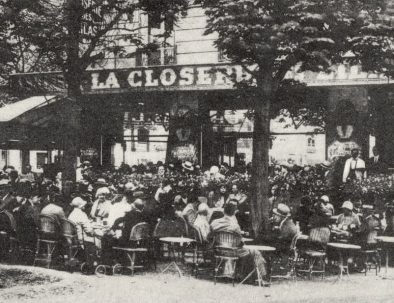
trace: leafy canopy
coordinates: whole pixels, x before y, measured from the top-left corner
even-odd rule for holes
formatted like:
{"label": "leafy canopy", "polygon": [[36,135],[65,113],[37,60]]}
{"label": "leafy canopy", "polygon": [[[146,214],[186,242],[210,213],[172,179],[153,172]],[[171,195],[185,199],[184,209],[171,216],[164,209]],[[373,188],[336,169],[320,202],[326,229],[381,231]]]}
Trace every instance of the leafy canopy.
{"label": "leafy canopy", "polygon": [[261,80],[260,85],[268,82],[274,95],[275,102],[271,103],[271,115],[276,117],[285,107],[290,116],[318,122],[325,111],[323,102],[318,98],[305,98],[307,92],[305,85],[286,78],[286,74],[291,70],[325,72],[337,64],[345,62],[356,65],[361,65],[364,70],[388,74],[392,73],[391,62],[393,58],[392,42],[394,34],[393,29],[385,13],[385,0],[196,0],[205,10],[208,20],[205,34],[217,33],[216,45],[234,63],[242,64],[257,80]]}

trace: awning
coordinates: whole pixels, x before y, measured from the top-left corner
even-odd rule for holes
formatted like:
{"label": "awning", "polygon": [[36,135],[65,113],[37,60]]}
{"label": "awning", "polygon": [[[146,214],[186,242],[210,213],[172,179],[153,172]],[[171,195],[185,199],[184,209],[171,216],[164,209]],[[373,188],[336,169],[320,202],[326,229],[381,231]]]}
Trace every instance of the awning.
{"label": "awning", "polygon": [[21,116],[27,113],[43,107],[54,103],[58,101],[60,97],[54,96],[36,96],[12,103],[0,108],[0,123],[10,122],[17,118],[21,118]]}
{"label": "awning", "polygon": [[54,139],[58,137],[58,133],[60,129],[59,120],[59,105],[65,100],[63,96],[34,96],[5,106],[0,109],[0,143],[4,149],[4,145],[10,145],[15,146],[15,142],[26,146],[51,145],[55,144]]}

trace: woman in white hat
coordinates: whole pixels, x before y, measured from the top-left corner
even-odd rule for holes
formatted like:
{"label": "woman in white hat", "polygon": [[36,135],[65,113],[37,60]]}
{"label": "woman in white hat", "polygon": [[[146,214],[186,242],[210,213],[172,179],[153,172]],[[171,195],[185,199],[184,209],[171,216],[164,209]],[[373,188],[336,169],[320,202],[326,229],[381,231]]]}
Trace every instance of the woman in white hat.
{"label": "woman in white hat", "polygon": [[95,221],[101,222],[106,218],[108,217],[110,206],[111,208],[111,202],[108,198],[110,194],[110,191],[108,187],[100,187],[96,192],[96,199],[93,205],[91,210],[90,215]]}
{"label": "woman in white hat", "polygon": [[361,224],[359,218],[356,214],[353,213],[353,204],[349,201],[345,201],[342,205],[342,213],[338,216],[337,221],[337,225],[340,230],[348,232],[354,231],[360,228]]}
{"label": "woman in white hat", "polygon": [[85,242],[94,242],[94,239],[92,238],[93,232],[92,224],[87,215],[84,211],[83,211],[87,203],[87,202],[80,197],[75,197],[72,201],[70,205],[74,207],[68,218],[71,221],[76,225],[77,229],[78,239],[82,245]]}

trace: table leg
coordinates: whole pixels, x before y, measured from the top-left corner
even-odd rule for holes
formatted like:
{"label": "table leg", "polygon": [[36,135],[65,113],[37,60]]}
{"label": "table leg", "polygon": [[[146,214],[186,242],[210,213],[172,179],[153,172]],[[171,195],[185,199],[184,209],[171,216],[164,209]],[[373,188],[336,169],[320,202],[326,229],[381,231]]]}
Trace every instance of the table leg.
{"label": "table leg", "polygon": [[[254,268],[239,284],[240,285],[244,283],[248,279],[257,271],[258,279],[259,279],[259,274],[258,270],[255,269],[257,268]],[[259,287],[260,285],[260,279],[259,281]]]}
{"label": "table leg", "polygon": [[343,258],[342,253],[343,252],[339,251],[339,271],[340,269],[339,275],[339,279],[342,279],[343,275],[344,267],[343,262]]}
{"label": "table leg", "polygon": [[385,274],[387,277],[388,272],[389,254],[389,250],[390,249],[386,248],[385,263],[386,261],[385,268]]}

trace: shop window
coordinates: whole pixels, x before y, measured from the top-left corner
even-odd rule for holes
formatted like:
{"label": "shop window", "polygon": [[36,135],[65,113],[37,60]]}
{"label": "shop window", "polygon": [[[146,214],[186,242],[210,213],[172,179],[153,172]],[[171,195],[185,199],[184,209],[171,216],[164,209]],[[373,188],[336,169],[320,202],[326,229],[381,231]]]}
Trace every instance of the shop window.
{"label": "shop window", "polygon": [[138,129],[137,137],[138,143],[145,143],[149,142],[149,130],[143,127],[142,127]]}
{"label": "shop window", "polygon": [[37,158],[36,167],[39,169],[43,168],[47,162],[47,158],[48,154],[46,153],[37,153],[36,156]]}

